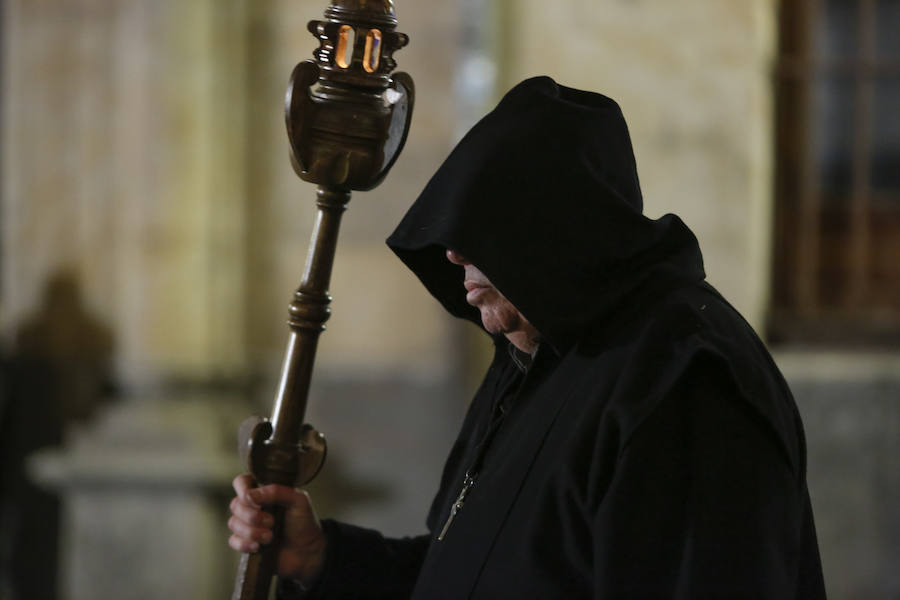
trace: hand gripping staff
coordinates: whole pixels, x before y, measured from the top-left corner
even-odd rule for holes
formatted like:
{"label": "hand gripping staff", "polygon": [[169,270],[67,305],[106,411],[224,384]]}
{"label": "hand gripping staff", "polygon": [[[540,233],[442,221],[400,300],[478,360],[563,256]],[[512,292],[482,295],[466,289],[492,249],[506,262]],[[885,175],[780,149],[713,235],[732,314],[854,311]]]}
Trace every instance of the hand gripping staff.
{"label": "hand gripping staff", "polygon": [[[250,418],[241,427],[239,438],[242,457],[258,484],[304,485],[314,478],[324,462],[326,448],[324,436],[303,422],[318,338],[330,314],[328,289],[341,217],[353,190],[369,190],[381,183],[402,149],[409,129],[414,101],[414,83],[407,73],[390,74],[397,65],[391,55],[408,43],[408,36],[396,31],[397,22],[392,0],[332,0],[321,21],[311,21],[307,28],[320,41],[313,60],[303,61],[294,68],[286,94],[285,114],[293,167],[302,180],[317,184],[317,215],[301,283],[289,307],[290,333],[271,419]],[[283,513],[274,508],[276,540],[258,553],[242,555],[232,600],[266,600],[275,571],[279,531],[283,528]]]}

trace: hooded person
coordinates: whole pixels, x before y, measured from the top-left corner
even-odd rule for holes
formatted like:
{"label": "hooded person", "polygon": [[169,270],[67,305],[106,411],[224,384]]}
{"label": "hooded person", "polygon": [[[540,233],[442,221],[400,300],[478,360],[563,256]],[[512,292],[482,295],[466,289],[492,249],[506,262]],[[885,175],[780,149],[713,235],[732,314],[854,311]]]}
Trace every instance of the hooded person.
{"label": "hooded person", "polygon": [[[619,106],[604,95],[563,87],[545,76],[521,82],[457,144],[387,242],[449,313],[485,327],[494,338],[495,356],[453,446],[427,520],[429,535],[390,540],[377,532],[330,520],[319,522],[325,550],[310,590],[286,577],[281,580],[280,597],[463,599],[467,598],[824,598],[824,587],[807,487],[805,446],[801,422],[788,387],[760,340],[735,310],[706,282],[696,238],[678,217],[669,214],[655,221],[642,215],[642,199],[630,138]],[[514,309],[527,333],[527,341],[488,323],[476,286],[487,286]],[[470,286],[471,272],[484,279]]]}

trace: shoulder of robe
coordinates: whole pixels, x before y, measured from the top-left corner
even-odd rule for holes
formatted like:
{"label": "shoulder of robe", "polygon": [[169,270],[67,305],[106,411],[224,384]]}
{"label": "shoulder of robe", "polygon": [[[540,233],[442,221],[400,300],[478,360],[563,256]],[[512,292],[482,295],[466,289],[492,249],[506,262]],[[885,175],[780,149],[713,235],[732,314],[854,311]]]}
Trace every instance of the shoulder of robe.
{"label": "shoulder of robe", "polygon": [[[702,286],[689,286],[671,294],[629,325],[619,329],[614,340],[601,350],[589,343],[578,349],[594,371],[613,379],[603,390],[607,397],[596,399],[603,412],[602,419],[614,419],[620,442],[623,446],[663,400],[702,388],[708,395],[711,381],[716,381],[715,389],[723,396],[722,401],[743,402],[752,409],[773,435],[790,465],[797,473],[802,469],[803,435],[795,403],[786,382],[763,344],[753,330],[735,310],[715,292]],[[702,381],[704,386],[691,385]]]}

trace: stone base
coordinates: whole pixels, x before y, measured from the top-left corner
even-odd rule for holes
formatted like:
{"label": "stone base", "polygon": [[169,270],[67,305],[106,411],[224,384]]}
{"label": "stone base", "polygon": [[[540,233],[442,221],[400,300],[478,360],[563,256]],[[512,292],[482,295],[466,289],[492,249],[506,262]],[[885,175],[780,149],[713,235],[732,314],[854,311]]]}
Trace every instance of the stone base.
{"label": "stone base", "polygon": [[60,598],[67,600],[96,600],[100,598],[218,600],[229,596],[238,555],[228,548],[226,522],[231,479],[241,470],[234,442],[225,441],[223,431],[235,432],[239,420],[248,412],[245,404],[226,398],[180,398],[176,400],[130,400],[115,406],[86,428],[74,432],[63,450],[42,451],[30,459],[31,476],[41,485],[57,490],[62,497]]}

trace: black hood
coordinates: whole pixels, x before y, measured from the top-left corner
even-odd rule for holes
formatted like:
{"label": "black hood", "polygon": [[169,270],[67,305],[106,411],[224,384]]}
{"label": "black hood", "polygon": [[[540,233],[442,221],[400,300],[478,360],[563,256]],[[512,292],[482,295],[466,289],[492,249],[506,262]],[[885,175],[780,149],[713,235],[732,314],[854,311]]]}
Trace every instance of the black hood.
{"label": "black hood", "polygon": [[557,350],[576,341],[586,330],[597,328],[626,308],[630,311],[668,290],[705,277],[696,238],[678,217],[668,214],[654,221],[642,215],[642,198],[629,133],[618,104],[604,95],[562,87],[546,76],[523,81],[506,94],[497,107],[470,130],[437,171],[387,242],[451,314],[481,324],[479,311],[466,303],[462,268],[447,261],[444,250],[451,247],[480,269]]}

